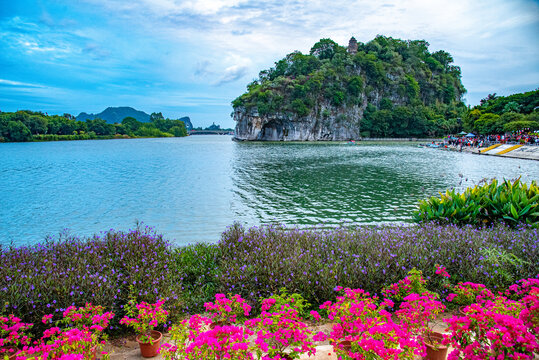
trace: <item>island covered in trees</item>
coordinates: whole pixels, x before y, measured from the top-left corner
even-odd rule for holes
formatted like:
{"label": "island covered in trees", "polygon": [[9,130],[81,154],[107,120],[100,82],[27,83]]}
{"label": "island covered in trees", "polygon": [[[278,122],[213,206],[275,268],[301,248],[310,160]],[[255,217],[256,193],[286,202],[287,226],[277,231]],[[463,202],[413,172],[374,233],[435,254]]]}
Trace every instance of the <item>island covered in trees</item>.
{"label": "island covered in trees", "polygon": [[313,45],[308,55],[297,51],[276,62],[274,67],[260,72],[258,78],[247,85],[247,91],[232,102],[237,140],[347,140],[372,137],[426,137],[441,136],[466,130],[481,133],[512,131],[525,127],[535,127],[537,122],[538,90],[506,97],[491,95],[472,110],[461,101],[466,91],[461,81],[461,68],[453,64],[453,56],[444,50],[430,52],[428,42],[421,40],[402,40],[380,35],[364,44],[351,37],[348,47],[344,47],[329,39],[323,39]]}
{"label": "island covered in trees", "polygon": [[63,140],[77,140],[123,138],[154,137],[181,137],[189,135],[185,124],[188,117],[175,120],[166,118],[160,113],[151,113],[146,123],[129,116],[124,118],[120,122],[110,123],[103,119],[97,118],[78,120],[70,114],[58,115],[48,115],[43,113],[26,110],[21,111],[0,113],[0,142],[50,141]]}
{"label": "island covered in trees", "polygon": [[296,51],[275,63],[274,67],[260,72],[259,78],[248,85],[246,92],[233,101],[236,136],[239,140],[345,140],[363,137],[413,137],[441,135],[450,132],[458,126],[467,109],[461,98],[466,91],[461,81],[461,69],[453,63],[453,57],[446,51],[429,52],[429,44],[423,40],[402,40],[380,35],[365,44],[351,38],[348,47],[344,47],[329,39],[323,39],[313,45],[308,55]]}

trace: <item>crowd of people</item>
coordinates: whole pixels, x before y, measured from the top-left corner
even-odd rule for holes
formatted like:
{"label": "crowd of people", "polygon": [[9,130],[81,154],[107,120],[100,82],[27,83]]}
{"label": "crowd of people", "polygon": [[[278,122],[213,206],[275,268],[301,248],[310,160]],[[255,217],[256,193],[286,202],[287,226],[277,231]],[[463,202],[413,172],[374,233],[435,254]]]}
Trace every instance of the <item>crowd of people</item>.
{"label": "crowd of people", "polygon": [[444,140],[445,144],[451,145],[461,150],[464,148],[480,148],[489,146],[497,143],[506,144],[539,145],[539,133],[533,133],[522,131],[501,135],[481,135],[477,136],[473,134],[469,134],[460,136],[449,135]]}

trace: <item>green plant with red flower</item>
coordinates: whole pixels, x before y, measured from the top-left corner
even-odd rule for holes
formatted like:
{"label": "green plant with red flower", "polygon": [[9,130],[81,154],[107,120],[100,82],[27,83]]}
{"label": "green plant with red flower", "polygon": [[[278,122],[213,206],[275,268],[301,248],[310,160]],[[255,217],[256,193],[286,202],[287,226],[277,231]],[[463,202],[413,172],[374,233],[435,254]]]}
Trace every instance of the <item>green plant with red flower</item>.
{"label": "green plant with red flower", "polygon": [[210,319],[199,314],[195,314],[189,318],[181,321],[177,324],[175,324],[169,329],[170,339],[169,343],[162,344],[161,353],[166,360],[185,359],[189,359],[189,355],[187,351],[188,346],[198,338],[200,334],[207,330],[207,326],[211,323]]}
{"label": "green plant with red flower", "polygon": [[404,298],[404,302],[400,304],[400,308],[396,313],[402,324],[406,330],[415,335],[418,341],[422,340],[427,342],[435,347],[442,344],[436,341],[431,335],[433,332],[434,320],[447,308],[439,301],[438,301],[436,296],[428,292],[421,294],[411,294]]}
{"label": "green plant with red flower", "polygon": [[384,297],[389,298],[395,302],[398,303],[402,302],[405,297],[413,293],[418,294],[422,294],[426,292],[429,292],[426,287],[427,282],[424,278],[421,270],[419,270],[414,267],[413,269],[409,271],[407,276],[403,279],[399,280],[398,282],[385,287],[381,290]]}
{"label": "green plant with red flower", "polygon": [[451,288],[452,293],[449,294],[446,298],[447,301],[456,303],[458,305],[463,306],[470,305],[477,302],[485,301],[489,299],[493,298],[493,294],[485,285],[476,283],[468,282],[460,282]]}
{"label": "green plant with red flower", "polygon": [[[287,303],[282,303],[278,308],[275,297],[262,300],[262,311],[259,317],[247,320],[244,325],[256,335],[254,351],[256,352],[258,359],[279,359],[287,357],[293,359],[299,358],[301,354],[308,352],[309,356],[316,353],[316,349],[313,343],[313,336],[307,325],[303,321],[299,315],[298,311],[293,302]],[[289,348],[288,352],[284,351]],[[265,352],[266,356],[262,357]]]}
{"label": "green plant with red flower", "polygon": [[466,316],[454,316],[446,321],[450,332],[449,340],[454,349],[449,355],[448,360],[467,359],[533,359],[535,352],[539,351],[539,345],[536,338],[521,319],[515,316],[515,303],[503,297],[499,297],[494,301],[488,301],[483,304],[472,304],[467,307]]}
{"label": "green plant with red flower", "polygon": [[534,334],[539,338],[539,287],[533,287],[525,297],[520,301],[525,307],[521,312],[519,317],[530,330]]}
{"label": "green plant with red flower", "polygon": [[262,299],[261,302],[265,302],[267,305],[269,299],[275,300],[274,301],[270,309],[265,310],[272,311],[277,311],[281,309],[285,306],[293,307],[298,313],[298,317],[305,319],[313,316],[307,311],[311,304],[307,302],[301,294],[295,293],[290,294],[287,289],[284,287],[280,289],[279,293],[271,296],[267,299]]}
{"label": "green plant with red flower", "polygon": [[[24,359],[31,360],[42,360],[49,359],[54,360],[59,359],[63,360],[65,359],[94,360],[96,355],[94,342],[92,337],[92,333],[87,327],[79,328],[62,329],[58,327],[53,327],[46,330],[41,339],[32,346],[24,347]],[[102,359],[109,359],[109,354],[102,352]]]}
{"label": "green plant with red flower", "polygon": [[110,312],[104,312],[104,307],[102,306],[93,305],[90,303],[86,303],[84,307],[69,306],[63,313],[63,319],[58,323],[63,324],[69,328],[76,328],[84,331],[88,330],[91,334],[92,344],[101,350],[108,337],[109,336],[103,332],[108,327],[111,320],[114,316],[114,313]]}
{"label": "green plant with red flower", "polygon": [[153,344],[153,339],[150,332],[155,329],[159,325],[165,323],[168,315],[168,313],[163,307],[166,300],[162,299],[152,305],[146,302],[141,302],[137,304],[133,297],[131,298],[124,308],[126,311],[126,315],[120,321],[120,323],[134,329],[140,336],[140,342]]}
{"label": "green plant with red flower", "polygon": [[12,314],[5,316],[0,314],[0,356],[4,357],[16,353],[19,348],[29,345],[31,340],[27,334],[27,331],[34,325],[29,323],[23,323],[20,318],[17,317]]}
{"label": "green plant with red flower", "polygon": [[[335,322],[329,338],[333,345],[334,350],[340,359],[413,359],[418,355],[423,354],[423,349],[410,331],[392,320],[391,315],[384,309],[395,306],[393,302],[387,299],[378,304],[378,297],[373,297],[361,289],[350,289],[346,288],[343,296],[338,296],[335,304],[328,301],[319,307],[327,311],[329,319]],[[338,292],[342,289],[337,287]]]}
{"label": "green plant with red flower", "polygon": [[204,304],[205,308],[209,312],[211,320],[215,323],[219,323],[223,324],[228,323],[234,323],[244,319],[249,315],[251,308],[240,295],[236,294],[228,297],[223,294],[219,293],[215,295],[215,302],[208,302]]}
{"label": "green plant with red flower", "polygon": [[238,326],[229,325],[223,326],[218,325],[211,329],[207,327],[212,321],[208,318],[197,314],[190,317],[171,327],[170,332],[170,343],[164,344],[161,348],[161,353],[165,360],[181,360],[216,359],[247,360],[252,360],[253,356],[249,349],[249,337],[254,333],[248,329]]}

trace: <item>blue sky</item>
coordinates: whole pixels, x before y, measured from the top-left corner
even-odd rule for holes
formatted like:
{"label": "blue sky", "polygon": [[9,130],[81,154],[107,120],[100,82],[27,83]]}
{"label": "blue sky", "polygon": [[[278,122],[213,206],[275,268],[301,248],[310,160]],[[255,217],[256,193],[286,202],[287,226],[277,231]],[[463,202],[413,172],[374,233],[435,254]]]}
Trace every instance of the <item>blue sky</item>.
{"label": "blue sky", "polygon": [[40,110],[51,113],[99,112],[109,106],[131,106],[147,112],[161,111],[166,117],[190,116],[195,126],[206,126],[214,122],[226,127],[233,127],[230,102],[244,91],[246,84],[256,78],[258,73],[294,50],[305,52],[320,38],[330,38],[345,46],[352,35],[365,43],[379,34],[405,39],[423,39],[429,42],[431,51],[443,49],[451,53],[462,70],[464,86],[469,90],[465,101],[473,106],[488,94],[494,92],[503,95],[539,88],[539,2],[514,0],[439,1],[435,0],[332,1],[200,0],[181,1],[172,0],[7,0],[0,2],[0,111],[13,111],[20,109]]}

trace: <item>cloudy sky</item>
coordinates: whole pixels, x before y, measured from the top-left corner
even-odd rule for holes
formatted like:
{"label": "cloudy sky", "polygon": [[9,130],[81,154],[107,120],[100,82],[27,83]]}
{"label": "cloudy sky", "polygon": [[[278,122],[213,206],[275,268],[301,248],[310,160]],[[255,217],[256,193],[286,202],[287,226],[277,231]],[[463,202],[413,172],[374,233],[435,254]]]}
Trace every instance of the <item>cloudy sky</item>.
{"label": "cloudy sky", "polygon": [[379,34],[404,39],[423,39],[429,42],[431,51],[443,49],[451,53],[462,70],[464,86],[469,90],[465,101],[473,106],[489,93],[508,94],[539,88],[539,0],[476,0],[472,1],[406,0],[354,1],[248,0],[14,0],[0,2],[0,110],[9,111],[20,109],[40,110],[51,113],[99,112],[109,106],[131,106],[147,112],[161,111],[166,117],[190,116],[195,126],[206,126],[214,122],[226,127],[233,126],[230,103],[259,72],[294,50],[305,52],[320,38],[330,38],[345,46],[352,35],[365,43]]}

